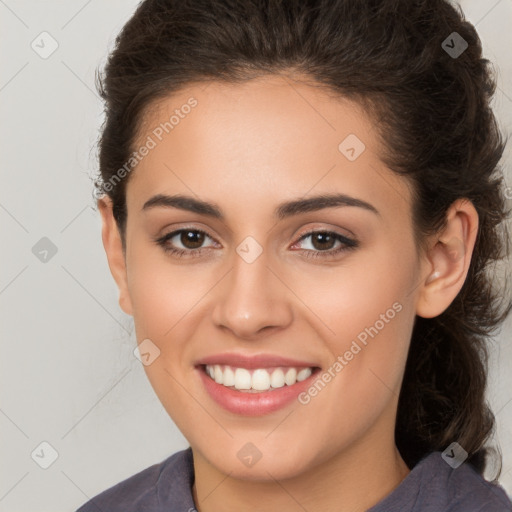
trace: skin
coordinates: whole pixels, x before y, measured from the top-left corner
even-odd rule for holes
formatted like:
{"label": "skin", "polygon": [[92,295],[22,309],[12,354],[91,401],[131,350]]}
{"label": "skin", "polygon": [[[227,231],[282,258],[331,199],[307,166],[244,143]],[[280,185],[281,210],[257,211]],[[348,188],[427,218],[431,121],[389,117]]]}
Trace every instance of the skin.
{"label": "skin", "polygon": [[[300,511],[364,511],[386,497],[410,473],[394,443],[395,413],[415,316],[434,317],[443,312],[455,298],[466,278],[478,226],[478,216],[470,201],[459,199],[450,208],[445,229],[429,239],[427,252],[421,254],[415,244],[410,183],[385,167],[378,157],[383,151],[371,120],[355,103],[289,77],[272,75],[236,85],[213,82],[206,87],[192,84],[148,110],[138,142],[142,144],[155,128],[193,95],[199,103],[135,168],[127,185],[126,251],[123,247],[108,197],[98,201],[103,223],[103,241],[113,276],[119,288],[121,309],[133,316],[138,343],[148,338],[160,349],[160,356],[144,369],[157,395],[193,449],[195,473],[194,498],[199,512],[245,510]],[[218,352],[271,353],[310,361],[324,370],[332,366],[338,355],[343,355],[360,332],[373,324],[396,302],[402,308],[307,406],[295,401],[284,409],[258,417],[240,417],[221,408],[207,395],[193,362]],[[302,213],[278,221],[272,211],[283,202],[337,191],[373,204],[378,214],[353,205]],[[206,230],[201,256],[180,258],[166,252],[154,239],[181,228]],[[146,201],[157,194],[183,194],[217,204],[226,218],[222,220],[170,207],[142,208]],[[358,241],[358,247],[328,258],[322,255],[341,246],[340,242],[321,245],[312,236],[299,240],[311,228],[338,233]],[[367,147],[355,161],[349,161],[337,148],[348,134],[355,134]],[[262,249],[260,257],[248,264],[235,250],[248,235],[254,238]],[[249,441],[263,454],[254,466],[246,467],[236,454]],[[176,237],[172,240],[177,248],[198,251]],[[318,253],[319,258],[306,258],[307,252]]]}

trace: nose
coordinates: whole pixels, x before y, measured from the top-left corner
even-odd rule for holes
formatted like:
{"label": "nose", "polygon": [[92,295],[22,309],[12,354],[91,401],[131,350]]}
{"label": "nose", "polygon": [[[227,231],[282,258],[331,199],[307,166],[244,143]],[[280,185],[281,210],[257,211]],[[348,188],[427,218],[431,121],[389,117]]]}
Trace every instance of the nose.
{"label": "nose", "polygon": [[269,266],[269,262],[265,251],[253,262],[249,263],[235,253],[233,266],[231,270],[217,287],[216,303],[213,312],[213,321],[217,327],[230,330],[235,338],[250,341],[255,341],[271,332],[283,329],[290,325],[293,319],[292,305],[290,301],[291,291],[286,287],[284,276],[278,276],[279,272]]}

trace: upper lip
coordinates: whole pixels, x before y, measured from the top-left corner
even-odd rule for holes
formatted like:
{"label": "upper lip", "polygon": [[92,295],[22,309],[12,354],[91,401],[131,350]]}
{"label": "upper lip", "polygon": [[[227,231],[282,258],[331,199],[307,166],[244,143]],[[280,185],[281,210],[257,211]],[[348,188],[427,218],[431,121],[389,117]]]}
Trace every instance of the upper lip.
{"label": "upper lip", "polygon": [[300,367],[302,368],[309,367],[313,368],[318,366],[310,362],[293,359],[273,354],[266,354],[248,355],[233,353],[219,353],[201,359],[196,362],[196,366],[203,365],[227,365],[239,368],[256,369],[260,368],[281,367]]}

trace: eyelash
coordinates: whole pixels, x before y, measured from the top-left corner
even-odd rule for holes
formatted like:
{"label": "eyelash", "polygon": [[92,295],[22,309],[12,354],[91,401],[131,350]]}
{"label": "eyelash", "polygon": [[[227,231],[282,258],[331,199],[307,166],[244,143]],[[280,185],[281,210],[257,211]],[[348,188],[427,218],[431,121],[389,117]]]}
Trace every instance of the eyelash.
{"label": "eyelash", "polygon": [[[295,244],[314,234],[322,234],[332,236],[343,245],[339,248],[322,251],[320,250],[303,250],[305,258],[332,258],[346,251],[350,251],[355,249],[360,245],[357,241],[346,237],[338,233],[325,230],[311,230],[301,235]],[[213,238],[205,231],[193,228],[183,228],[167,234],[155,240],[156,243],[163,248],[165,252],[172,254],[174,256],[182,258],[191,257],[196,257],[200,256],[205,248],[191,249],[180,249],[168,246],[168,241],[176,236],[184,232],[190,232],[199,233],[205,235],[213,240]]]}

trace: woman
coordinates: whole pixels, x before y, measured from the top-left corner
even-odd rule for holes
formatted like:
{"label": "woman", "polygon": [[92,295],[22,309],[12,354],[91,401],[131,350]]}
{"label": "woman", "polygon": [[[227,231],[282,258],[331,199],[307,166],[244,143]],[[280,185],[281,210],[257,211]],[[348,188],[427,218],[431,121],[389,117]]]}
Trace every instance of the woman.
{"label": "woman", "polygon": [[501,487],[483,479],[487,442],[495,422],[485,400],[487,338],[510,312],[510,297],[493,288],[488,266],[500,257],[508,242],[500,228],[506,213],[499,164],[504,145],[489,105],[495,86],[474,27],[447,1],[257,0],[144,0],[119,36],[99,87],[107,109],[100,146],[99,207],[103,223],[103,241],[123,310],[134,318],[140,359],[159,400],[190,443],[190,447],[112,487],[81,507],[79,511],[232,511],[236,510],[437,511],[512,510],[512,504]]}

